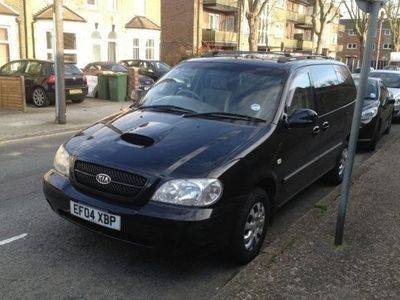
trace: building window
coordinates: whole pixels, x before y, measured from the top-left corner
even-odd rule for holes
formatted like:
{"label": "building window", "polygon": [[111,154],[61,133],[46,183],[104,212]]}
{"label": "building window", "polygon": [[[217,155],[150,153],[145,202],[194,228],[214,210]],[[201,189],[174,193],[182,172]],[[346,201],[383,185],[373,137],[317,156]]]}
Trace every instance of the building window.
{"label": "building window", "polygon": [[116,62],[116,47],[117,45],[116,41],[117,39],[117,35],[115,31],[114,30],[114,24],[113,26],[113,30],[109,33],[108,38],[108,61],[112,62]]}
{"label": "building window", "polygon": [[97,8],[97,4],[98,6],[97,0],[86,0],[87,6],[90,8]]}
{"label": "building window", "polygon": [[215,30],[219,30],[219,15],[217,14],[209,14],[209,29]]}
{"label": "building window", "polygon": [[225,30],[230,32],[234,32],[235,30],[235,20],[234,16],[227,16],[226,19]]}
{"label": "building window", "polygon": [[285,0],[276,0],[275,4],[277,8],[278,7],[281,8],[285,8]]}
{"label": "building window", "polygon": [[[64,61],[67,62],[72,63],[76,63],[77,61],[76,33],[70,33],[64,32],[63,36],[64,42]],[[46,32],[46,42],[47,48],[46,46],[47,58],[48,60],[52,60],[54,59],[53,55],[54,51],[53,46],[53,36],[51,32]]]}
{"label": "building window", "polygon": [[8,32],[7,28],[0,28],[0,66],[10,61],[9,45]]}
{"label": "building window", "polygon": [[133,41],[133,59],[139,59],[139,40],[138,38],[134,38]]}
{"label": "building window", "polygon": [[387,43],[384,43],[383,45],[383,49],[388,50],[388,49],[392,49],[392,45]]}
{"label": "building window", "polygon": [[349,36],[356,36],[356,34],[353,29],[347,29],[349,30],[345,30],[347,31]]}
{"label": "building window", "polygon": [[355,43],[348,43],[347,45],[347,49],[357,49],[357,44]]}
{"label": "building window", "polygon": [[391,33],[390,29],[384,29],[383,31],[385,36],[390,36],[391,34]]}
{"label": "building window", "polygon": [[146,41],[146,55],[145,59],[154,59],[154,40],[150,39]]}
{"label": "building window", "polygon": [[108,5],[110,10],[115,11],[117,10],[117,0],[108,0]]}
{"label": "building window", "polygon": [[100,61],[101,59],[101,36],[100,32],[96,31],[94,31],[91,36],[92,40],[92,56],[94,61]]}

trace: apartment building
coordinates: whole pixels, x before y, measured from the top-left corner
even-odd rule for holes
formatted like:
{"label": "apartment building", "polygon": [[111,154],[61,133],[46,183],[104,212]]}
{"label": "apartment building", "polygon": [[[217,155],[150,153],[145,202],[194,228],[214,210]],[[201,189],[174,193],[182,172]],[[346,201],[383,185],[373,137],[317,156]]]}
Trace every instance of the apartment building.
{"label": "apartment building", "polygon": [[5,3],[0,2],[0,66],[7,62],[11,60],[20,58],[23,53],[19,47],[21,38],[20,25],[21,19],[22,19],[18,10],[10,6]]}
{"label": "apartment building", "polygon": [[[244,0],[244,7],[240,7],[238,0],[170,0],[161,2],[161,22],[163,29],[161,36],[161,58],[171,64],[175,63],[184,58],[199,54],[205,51],[218,49],[225,50],[248,50],[249,27],[245,15],[247,8],[248,2]],[[258,31],[258,50],[263,52],[267,50],[310,53],[315,52],[316,44],[316,36],[314,32],[312,22],[313,0],[275,0],[269,2],[261,13]],[[337,33],[340,29],[338,17],[326,25],[322,43],[323,52],[331,56],[335,56],[338,49],[337,44]]]}
{"label": "apartment building", "polygon": [[[160,15],[160,0],[63,0],[63,16],[65,60],[76,63],[82,67],[89,62],[98,60],[107,61],[115,61],[132,58],[153,59],[159,59],[160,53],[161,20]],[[53,59],[54,32],[53,17],[53,0],[37,0],[33,1],[21,0],[0,0],[0,4],[14,11],[19,34],[15,35],[10,31],[8,37],[12,36],[15,42],[15,36],[19,36],[17,45],[20,50],[17,56],[41,59]],[[10,56],[9,60],[19,58]],[[0,21],[0,30],[2,26]]]}
{"label": "apartment building", "polygon": [[[341,19],[340,24],[344,27],[343,31],[338,33],[338,44],[342,46],[342,51],[337,53],[337,58],[349,65],[351,69],[361,66],[361,51],[363,50],[360,44],[358,37],[354,29],[354,22],[350,19]],[[381,68],[388,63],[392,49],[392,39],[390,27],[387,21],[379,21],[375,39],[371,64],[374,67]]]}

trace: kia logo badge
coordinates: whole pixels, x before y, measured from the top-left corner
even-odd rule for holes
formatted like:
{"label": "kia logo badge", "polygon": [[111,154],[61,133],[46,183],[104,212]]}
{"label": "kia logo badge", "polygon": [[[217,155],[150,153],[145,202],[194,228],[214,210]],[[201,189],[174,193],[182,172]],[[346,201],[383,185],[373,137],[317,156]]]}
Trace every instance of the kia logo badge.
{"label": "kia logo badge", "polygon": [[109,175],[102,173],[96,175],[96,181],[101,184],[106,185],[110,183],[111,183],[111,177]]}

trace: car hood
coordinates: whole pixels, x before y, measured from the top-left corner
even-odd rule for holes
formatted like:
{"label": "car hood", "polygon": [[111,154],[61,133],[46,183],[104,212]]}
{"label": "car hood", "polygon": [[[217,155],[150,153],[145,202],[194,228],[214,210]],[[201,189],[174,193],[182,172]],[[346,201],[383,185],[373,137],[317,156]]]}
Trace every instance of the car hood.
{"label": "car hood", "polygon": [[391,94],[392,94],[394,98],[396,98],[400,96],[400,88],[389,88],[388,86],[387,90],[388,89]]}
{"label": "car hood", "polygon": [[73,155],[74,159],[86,161],[149,176],[168,178],[218,177],[224,168],[242,157],[245,151],[251,151],[256,141],[260,139],[271,130],[271,125],[238,121],[222,121],[190,117],[175,114],[158,112],[136,110],[114,115],[82,131],[66,143],[66,149]]}

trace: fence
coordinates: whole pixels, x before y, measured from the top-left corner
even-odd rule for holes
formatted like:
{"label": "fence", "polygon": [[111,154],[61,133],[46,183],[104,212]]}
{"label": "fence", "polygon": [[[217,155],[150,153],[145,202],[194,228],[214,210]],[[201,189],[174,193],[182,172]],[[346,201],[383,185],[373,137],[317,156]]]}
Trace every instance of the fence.
{"label": "fence", "polygon": [[25,111],[26,109],[25,92],[24,77],[0,77],[0,109],[11,110],[18,110]]}

